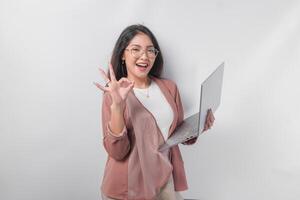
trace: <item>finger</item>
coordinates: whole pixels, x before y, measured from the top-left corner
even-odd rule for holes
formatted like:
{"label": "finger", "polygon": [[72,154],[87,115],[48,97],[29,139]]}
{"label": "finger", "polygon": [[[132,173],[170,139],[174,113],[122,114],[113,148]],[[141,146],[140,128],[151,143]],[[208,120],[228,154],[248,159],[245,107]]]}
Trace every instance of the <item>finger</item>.
{"label": "finger", "polygon": [[109,65],[109,69],[111,81],[116,81],[115,73],[114,73],[112,64],[110,63]]}
{"label": "finger", "polygon": [[210,125],[211,128],[213,126],[213,122],[211,122]]}
{"label": "finger", "polygon": [[106,82],[110,81],[110,80],[104,70],[100,68],[98,68],[102,76]]}
{"label": "finger", "polygon": [[212,116],[211,114],[213,120],[215,120],[215,118],[212,112]]}
{"label": "finger", "polygon": [[210,112],[210,120],[213,121],[215,120],[214,116],[212,112]]}
{"label": "finger", "polygon": [[125,95],[129,95],[127,94],[133,89],[134,85],[134,80],[131,84],[130,82],[130,85],[126,88]]}
{"label": "finger", "polygon": [[210,120],[209,122],[209,126],[212,126],[213,125],[213,121]]}
{"label": "finger", "polygon": [[208,115],[211,111],[210,107],[207,111],[207,113]]}
{"label": "finger", "polygon": [[131,81],[127,78],[123,77],[119,80],[119,84],[120,82],[121,84],[125,82],[130,84],[134,81]]}
{"label": "finger", "polygon": [[210,126],[210,129],[213,125],[212,121],[209,126]]}
{"label": "finger", "polygon": [[93,83],[95,86],[103,91],[110,91],[105,87],[96,82],[93,82]]}
{"label": "finger", "polygon": [[208,113],[206,117],[205,125],[206,123],[206,126],[209,121],[210,123],[210,114]]}
{"label": "finger", "polygon": [[209,120],[207,123],[207,129],[211,129],[209,128],[213,125],[212,124]]}
{"label": "finger", "polygon": [[130,81],[130,80],[124,77],[122,78],[118,81],[122,87],[124,87],[128,89],[129,87],[129,89],[134,85],[134,81]]}
{"label": "finger", "polygon": [[213,114],[210,108],[208,112],[207,121],[208,121],[212,123],[213,123],[214,119]]}
{"label": "finger", "polygon": [[206,119],[207,121],[210,117],[211,113],[211,109],[208,109],[207,112]]}
{"label": "finger", "polygon": [[210,129],[210,122],[208,120],[207,125],[207,129]]}
{"label": "finger", "polygon": [[214,123],[214,120],[211,121],[212,127]]}
{"label": "finger", "polygon": [[214,120],[210,114],[209,121],[212,125],[213,124]]}
{"label": "finger", "polygon": [[126,97],[130,91],[131,91],[134,86],[133,84],[128,88],[127,89],[125,92]]}

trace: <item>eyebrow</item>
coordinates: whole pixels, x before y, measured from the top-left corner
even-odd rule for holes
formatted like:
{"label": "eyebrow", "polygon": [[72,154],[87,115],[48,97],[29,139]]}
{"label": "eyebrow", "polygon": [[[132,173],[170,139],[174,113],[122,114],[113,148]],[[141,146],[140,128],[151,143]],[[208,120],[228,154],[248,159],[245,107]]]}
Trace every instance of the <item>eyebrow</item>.
{"label": "eyebrow", "polygon": [[[136,46],[141,47],[141,45],[137,44],[132,44],[129,46]],[[154,45],[147,45],[149,46],[145,46],[148,47],[154,47]]]}

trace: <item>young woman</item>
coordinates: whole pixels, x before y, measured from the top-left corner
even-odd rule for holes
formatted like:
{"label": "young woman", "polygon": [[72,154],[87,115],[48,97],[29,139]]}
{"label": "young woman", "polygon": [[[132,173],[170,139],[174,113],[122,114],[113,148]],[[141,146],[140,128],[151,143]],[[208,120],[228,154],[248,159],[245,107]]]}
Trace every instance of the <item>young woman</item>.
{"label": "young woman", "polygon": [[[173,132],[178,125],[182,122],[184,114],[179,92],[175,83],[169,79],[161,78],[161,74],[163,66],[163,56],[157,41],[152,32],[146,27],[142,25],[132,25],[124,29],[115,45],[111,59],[111,63],[107,75],[100,67],[100,71],[107,84],[103,86],[98,83],[93,83],[104,92],[102,110],[103,143],[108,155],[101,188],[102,196],[103,199],[155,200],[157,199],[170,200],[182,199],[179,191],[187,190],[187,185],[183,162],[178,145],[175,146],[164,152],[159,152],[158,149]],[[209,111],[207,117],[204,131],[208,130],[214,124],[214,117],[211,111]],[[183,144],[191,144],[195,143],[197,138],[193,138]]]}

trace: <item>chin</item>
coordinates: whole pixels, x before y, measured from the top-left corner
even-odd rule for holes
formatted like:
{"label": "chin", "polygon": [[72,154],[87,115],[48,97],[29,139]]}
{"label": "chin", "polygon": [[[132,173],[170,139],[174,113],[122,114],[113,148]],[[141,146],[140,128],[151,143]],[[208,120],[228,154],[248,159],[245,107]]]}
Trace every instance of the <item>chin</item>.
{"label": "chin", "polygon": [[141,74],[135,75],[140,78],[144,78],[148,76],[148,73],[144,73],[146,74]]}
{"label": "chin", "polygon": [[135,76],[140,77],[140,78],[147,77],[149,73],[149,71],[145,72],[136,71],[135,74]]}

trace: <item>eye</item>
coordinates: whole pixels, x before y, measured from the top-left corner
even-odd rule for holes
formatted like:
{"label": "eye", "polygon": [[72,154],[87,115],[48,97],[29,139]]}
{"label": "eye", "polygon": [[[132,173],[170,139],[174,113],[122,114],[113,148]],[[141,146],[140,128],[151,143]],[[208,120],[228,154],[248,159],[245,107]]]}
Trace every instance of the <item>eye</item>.
{"label": "eye", "polygon": [[149,50],[148,48],[148,52],[154,54],[155,54],[155,49],[154,48],[150,48]]}
{"label": "eye", "polygon": [[132,48],[132,51],[135,52],[139,52],[141,50],[138,48]]}

